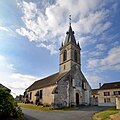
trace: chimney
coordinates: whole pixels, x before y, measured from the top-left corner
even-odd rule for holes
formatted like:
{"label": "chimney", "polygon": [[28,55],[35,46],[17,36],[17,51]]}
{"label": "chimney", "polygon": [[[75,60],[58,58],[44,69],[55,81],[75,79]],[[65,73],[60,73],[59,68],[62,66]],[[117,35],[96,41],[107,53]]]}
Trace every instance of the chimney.
{"label": "chimney", "polygon": [[101,83],[99,83],[99,88],[101,88]]}

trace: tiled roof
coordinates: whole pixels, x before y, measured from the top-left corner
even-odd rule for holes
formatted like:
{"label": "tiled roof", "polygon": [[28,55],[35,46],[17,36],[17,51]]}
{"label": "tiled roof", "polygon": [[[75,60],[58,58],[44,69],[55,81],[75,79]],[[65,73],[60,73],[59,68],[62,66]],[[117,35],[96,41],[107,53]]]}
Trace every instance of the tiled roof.
{"label": "tiled roof", "polygon": [[7,89],[10,93],[11,90],[4,86],[5,85],[0,84],[0,88],[4,88]]}
{"label": "tiled roof", "polygon": [[34,82],[31,86],[26,89],[29,91],[34,90],[46,87],[51,85],[55,85],[57,81],[61,79],[66,73],[60,73],[62,74],[58,73],[56,73],[40,80]]}
{"label": "tiled roof", "polygon": [[100,89],[92,89],[91,94],[94,95],[98,95],[98,90]]}
{"label": "tiled roof", "polygon": [[114,82],[110,83],[105,83],[101,86],[100,90],[111,89],[115,89],[120,88],[120,82]]}

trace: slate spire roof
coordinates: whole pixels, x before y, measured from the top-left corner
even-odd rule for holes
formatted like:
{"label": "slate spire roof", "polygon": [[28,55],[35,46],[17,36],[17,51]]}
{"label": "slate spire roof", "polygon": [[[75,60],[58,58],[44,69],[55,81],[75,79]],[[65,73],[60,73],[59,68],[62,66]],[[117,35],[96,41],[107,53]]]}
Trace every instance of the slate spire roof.
{"label": "slate spire roof", "polygon": [[74,35],[74,31],[72,29],[71,24],[69,25],[69,29],[66,33],[66,37],[65,40],[64,45],[70,42],[77,44],[76,43],[75,36]]}

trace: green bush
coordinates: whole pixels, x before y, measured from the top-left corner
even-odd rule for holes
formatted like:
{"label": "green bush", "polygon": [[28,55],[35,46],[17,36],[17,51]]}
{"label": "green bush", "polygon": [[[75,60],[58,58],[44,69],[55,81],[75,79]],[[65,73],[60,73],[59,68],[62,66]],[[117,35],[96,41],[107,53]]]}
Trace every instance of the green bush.
{"label": "green bush", "polygon": [[45,103],[44,102],[43,107],[51,107],[51,105],[47,103]]}
{"label": "green bush", "polygon": [[37,102],[36,104],[37,106],[42,105],[44,104],[41,102]]}
{"label": "green bush", "polygon": [[9,92],[4,89],[0,89],[0,120],[3,119],[8,119],[6,120],[13,119],[11,118],[18,120],[16,119],[21,118],[21,120],[23,116],[22,111],[19,106],[18,106],[16,102],[14,102],[14,98],[13,97]]}

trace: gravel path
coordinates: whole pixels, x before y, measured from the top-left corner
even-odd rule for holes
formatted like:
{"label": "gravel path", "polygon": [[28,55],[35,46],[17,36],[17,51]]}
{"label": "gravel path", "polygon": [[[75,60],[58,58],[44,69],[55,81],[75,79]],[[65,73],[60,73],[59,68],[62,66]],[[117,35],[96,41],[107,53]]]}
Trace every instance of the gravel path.
{"label": "gravel path", "polygon": [[84,106],[86,107],[81,107],[80,110],[69,111],[59,112],[53,112],[39,111],[24,109],[22,109],[25,117],[25,120],[92,120],[92,115],[96,112],[104,110],[108,108],[109,107],[105,107],[91,106]]}

